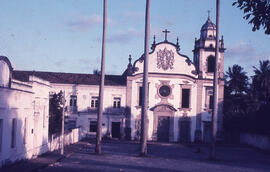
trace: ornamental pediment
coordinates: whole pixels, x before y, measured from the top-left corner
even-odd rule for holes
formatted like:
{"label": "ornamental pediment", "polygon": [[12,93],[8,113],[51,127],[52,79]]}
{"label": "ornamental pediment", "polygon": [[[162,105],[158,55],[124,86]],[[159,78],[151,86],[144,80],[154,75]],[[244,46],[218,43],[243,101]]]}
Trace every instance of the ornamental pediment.
{"label": "ornamental pediment", "polygon": [[[149,53],[149,62],[148,69],[149,73],[171,74],[178,74],[189,75],[193,77],[197,77],[196,71],[194,65],[188,57],[184,55],[179,53],[179,49],[174,44],[167,42],[161,42],[163,43],[156,44],[156,45],[152,52]],[[143,70],[144,56],[142,56],[135,62],[134,66],[136,70],[135,69],[134,75],[138,74],[143,73]]]}

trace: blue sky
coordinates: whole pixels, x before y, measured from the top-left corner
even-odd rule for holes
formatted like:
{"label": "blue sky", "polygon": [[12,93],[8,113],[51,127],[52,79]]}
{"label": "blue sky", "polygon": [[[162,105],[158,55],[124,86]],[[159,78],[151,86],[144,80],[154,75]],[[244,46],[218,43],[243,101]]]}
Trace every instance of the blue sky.
{"label": "blue sky", "polygon": [[[13,64],[16,70],[33,70],[63,72],[86,73],[92,73],[93,69],[100,69],[102,26],[102,6],[103,0],[8,0],[1,0],[0,15],[0,54],[8,57]],[[128,54],[132,55],[133,61],[141,56],[143,52],[144,42],[144,26],[145,0],[108,0],[108,24],[106,66],[106,74],[122,74],[126,67],[128,62]],[[215,22],[215,0],[190,0],[186,1],[174,0],[152,0],[150,11],[151,35],[150,44],[155,33],[157,42],[165,40],[161,30],[167,29],[171,31],[167,39],[173,43],[178,35],[180,40],[181,53],[188,55],[190,59],[193,59],[192,51],[194,46],[194,39],[200,35],[200,28],[205,22],[208,15],[207,11],[211,10],[211,19]],[[234,64],[239,64],[252,75],[252,66],[259,64],[259,60],[263,60],[270,59],[270,36],[264,34],[263,30],[254,32],[251,31],[252,27],[243,17],[243,12],[231,5],[234,0],[221,0],[221,15],[220,34],[224,36],[226,50],[225,55],[225,70]]]}

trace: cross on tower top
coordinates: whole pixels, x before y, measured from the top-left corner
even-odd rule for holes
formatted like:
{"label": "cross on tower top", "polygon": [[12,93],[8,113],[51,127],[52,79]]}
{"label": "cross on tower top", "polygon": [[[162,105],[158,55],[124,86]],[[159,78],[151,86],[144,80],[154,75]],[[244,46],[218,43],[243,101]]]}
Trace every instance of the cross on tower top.
{"label": "cross on tower top", "polygon": [[212,11],[208,10],[208,19],[210,19],[210,12]]}
{"label": "cross on tower top", "polygon": [[131,63],[132,57],[131,59],[131,55],[129,55],[129,59],[128,57],[129,63]]}
{"label": "cross on tower top", "polygon": [[164,29],[166,30],[161,32],[165,33],[165,42],[167,42],[167,34],[171,32],[169,31],[166,29]]}

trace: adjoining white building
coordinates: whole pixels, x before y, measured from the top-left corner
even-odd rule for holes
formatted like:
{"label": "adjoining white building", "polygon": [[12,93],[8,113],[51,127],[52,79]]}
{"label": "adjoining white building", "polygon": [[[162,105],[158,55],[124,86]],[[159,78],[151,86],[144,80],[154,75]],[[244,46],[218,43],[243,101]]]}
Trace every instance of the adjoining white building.
{"label": "adjoining white building", "polygon": [[7,57],[0,56],[0,168],[3,164],[7,164],[22,159],[34,157],[48,151],[47,145],[48,139],[48,119],[49,99],[50,83],[34,76],[29,76],[28,82],[24,82],[17,80],[12,77],[13,69],[11,64]]}
{"label": "adjoining white building", "polygon": [[[154,39],[152,46],[152,50],[149,54],[149,100],[148,118],[149,124],[148,139],[155,141],[190,142],[199,141],[208,142],[210,138],[212,105],[213,97],[213,74],[215,63],[215,45],[216,27],[208,17],[206,22],[201,29],[200,38],[195,40],[193,62],[186,56],[181,53],[178,41],[174,44],[166,39],[162,42],[156,43]],[[0,103],[0,161],[7,159],[3,155],[11,157],[14,151],[12,138],[14,134],[13,128],[18,128],[15,133],[19,136],[15,143],[20,146],[20,151],[33,150],[37,147],[42,151],[42,141],[47,141],[48,129],[48,109],[49,95],[65,90],[66,106],[66,119],[68,127],[80,127],[89,133],[94,135],[96,131],[99,83],[99,76],[92,74],[83,74],[48,72],[32,71],[13,71],[9,61],[5,58],[0,60],[1,64],[6,63],[8,67],[1,67],[2,72],[0,76],[1,92]],[[127,68],[122,75],[106,75],[105,80],[104,102],[103,133],[104,137],[117,138],[124,138],[133,140],[138,139],[140,135],[141,107],[142,95],[141,89],[142,85],[144,56],[143,55],[132,64],[130,56]],[[222,38],[220,42],[218,73],[219,78],[218,83],[218,125],[217,130],[218,134],[222,133],[224,77],[224,43]],[[34,140],[26,139],[31,141],[26,146],[22,143],[25,137],[29,138],[33,136]],[[35,135],[36,130],[40,132],[40,135]],[[29,122],[25,128],[25,120]],[[13,118],[20,122],[13,122]]]}
{"label": "adjoining white building", "polygon": [[[95,135],[97,122],[97,114],[100,76],[91,74],[84,74],[64,73],[50,72],[28,71],[13,71],[13,77],[19,80],[27,82],[29,77],[29,76],[33,75],[40,78],[44,79],[50,82],[51,89],[48,93],[47,92],[48,96],[61,91],[65,91],[66,107],[66,128],[72,128],[79,127],[83,130],[88,132],[89,135]],[[109,75],[105,77],[105,88],[103,127],[103,133],[105,136],[117,138],[124,137],[124,127],[126,112],[126,80],[124,76],[113,75]]]}

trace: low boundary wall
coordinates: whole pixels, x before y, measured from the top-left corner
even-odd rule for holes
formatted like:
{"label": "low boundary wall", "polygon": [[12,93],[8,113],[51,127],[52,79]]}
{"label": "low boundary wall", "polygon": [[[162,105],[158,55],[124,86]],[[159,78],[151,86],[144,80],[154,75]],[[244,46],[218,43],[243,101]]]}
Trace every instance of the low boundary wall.
{"label": "low boundary wall", "polygon": [[[86,137],[86,133],[81,128],[77,128],[72,130],[68,133],[65,133],[64,136],[64,144],[65,146],[68,145],[75,143],[79,141],[85,137]],[[55,136],[57,135],[52,135],[50,141],[48,141],[48,145],[49,151],[53,151],[61,148],[61,141],[62,143],[61,135]]]}
{"label": "low boundary wall", "polygon": [[245,133],[241,133],[240,136],[240,143],[243,144],[244,144],[255,147],[259,149],[266,150],[270,150],[270,136],[259,135],[255,134]]}

